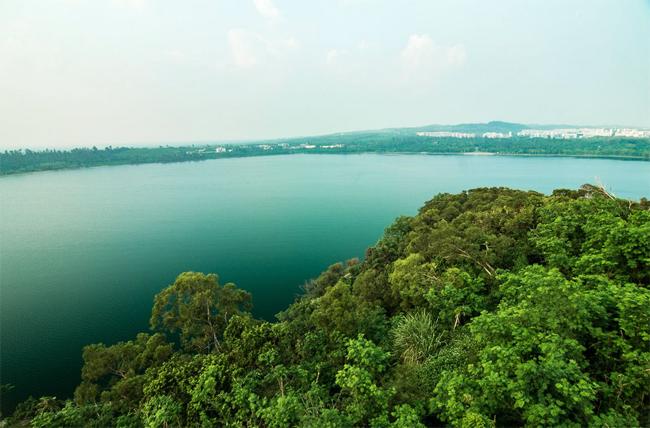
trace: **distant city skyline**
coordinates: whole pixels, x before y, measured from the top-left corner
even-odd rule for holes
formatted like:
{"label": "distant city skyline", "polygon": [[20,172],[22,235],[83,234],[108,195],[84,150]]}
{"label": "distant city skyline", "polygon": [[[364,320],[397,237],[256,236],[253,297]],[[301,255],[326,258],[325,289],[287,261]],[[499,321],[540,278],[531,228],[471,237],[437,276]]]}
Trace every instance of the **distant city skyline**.
{"label": "distant city skyline", "polygon": [[218,0],[7,0],[0,3],[0,148],[60,148],[115,145],[142,146],[185,142],[255,140],[435,124],[483,123],[496,120],[528,124],[650,128],[650,0],[571,0],[478,2],[467,0],[413,1],[405,4],[378,0],[318,0],[310,3],[287,0],[222,1]]}

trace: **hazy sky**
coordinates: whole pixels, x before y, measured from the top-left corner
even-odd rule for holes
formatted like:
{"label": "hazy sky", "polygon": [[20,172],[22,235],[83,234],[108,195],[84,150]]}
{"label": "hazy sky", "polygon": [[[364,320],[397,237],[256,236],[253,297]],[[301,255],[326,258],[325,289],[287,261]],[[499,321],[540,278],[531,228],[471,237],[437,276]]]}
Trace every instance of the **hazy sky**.
{"label": "hazy sky", "polygon": [[374,128],[497,120],[533,123],[612,124],[650,126],[650,0],[433,0],[411,1],[349,0],[0,0],[0,147],[60,147],[98,145],[131,145],[290,136]]}

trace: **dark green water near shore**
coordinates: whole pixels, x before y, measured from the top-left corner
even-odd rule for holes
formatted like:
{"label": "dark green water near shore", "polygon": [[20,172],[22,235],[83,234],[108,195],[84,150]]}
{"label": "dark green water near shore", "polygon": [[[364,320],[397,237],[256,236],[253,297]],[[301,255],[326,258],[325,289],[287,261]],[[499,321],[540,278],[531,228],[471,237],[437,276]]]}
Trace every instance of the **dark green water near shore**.
{"label": "dark green water near shore", "polygon": [[16,388],[2,399],[3,413],[30,394],[68,397],[79,380],[82,346],[88,343],[125,341],[146,328],[153,296],[180,272],[190,270],[218,273],[224,282],[231,281],[253,293],[254,314],[270,319],[294,299],[302,283],[336,261],[363,256],[366,247],[373,244],[397,215],[414,215],[419,207],[435,194],[486,186],[505,186],[549,192],[555,188],[575,188],[584,183],[599,180],[619,197],[631,198],[650,197],[650,162],[590,159],[475,156],[369,155],[298,155],[214,160],[206,162],[107,167],[0,177],[0,382],[14,384]]}

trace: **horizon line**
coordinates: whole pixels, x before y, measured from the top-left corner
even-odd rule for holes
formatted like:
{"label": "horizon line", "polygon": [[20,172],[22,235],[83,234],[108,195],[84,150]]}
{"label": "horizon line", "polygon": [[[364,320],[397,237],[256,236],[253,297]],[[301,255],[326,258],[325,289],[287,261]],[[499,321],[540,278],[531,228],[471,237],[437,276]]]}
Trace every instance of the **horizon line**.
{"label": "horizon line", "polygon": [[313,134],[304,134],[289,136],[252,138],[218,139],[205,139],[185,141],[177,140],[171,141],[107,143],[97,143],[85,145],[64,145],[60,147],[44,146],[37,148],[24,147],[0,148],[0,152],[15,150],[29,150],[33,151],[54,150],[66,150],[83,149],[95,147],[104,149],[109,147],[120,148],[145,148],[168,147],[185,147],[197,145],[224,144],[243,144],[270,141],[276,141],[305,138],[316,138],[336,135],[397,130],[415,130],[419,128],[433,127],[437,126],[444,127],[473,126],[479,125],[502,124],[525,126],[532,130],[534,126],[547,127],[558,127],[553,129],[576,128],[632,129],[650,130],[650,126],[644,126],[613,124],[599,125],[544,123],[533,123],[513,122],[502,120],[492,120],[485,122],[438,123],[415,126],[396,126],[380,128],[337,131]]}

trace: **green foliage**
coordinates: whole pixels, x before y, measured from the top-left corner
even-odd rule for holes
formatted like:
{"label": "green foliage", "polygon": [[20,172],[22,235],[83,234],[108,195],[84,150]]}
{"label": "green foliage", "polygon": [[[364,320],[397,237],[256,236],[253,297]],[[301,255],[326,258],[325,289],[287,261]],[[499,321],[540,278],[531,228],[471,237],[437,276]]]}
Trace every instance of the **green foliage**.
{"label": "green foliage", "polygon": [[445,333],[438,328],[437,324],[437,320],[434,320],[431,314],[422,310],[397,317],[396,318],[396,324],[391,333],[394,341],[394,349],[400,355],[403,362],[411,365],[420,364],[433,354],[443,345]]}
{"label": "green foliage", "polygon": [[577,341],[565,337],[557,332],[550,332],[536,325],[529,326],[517,324],[525,320],[520,308],[508,308],[497,313],[478,317],[472,324],[472,332],[477,339],[486,342],[485,347],[479,351],[479,361],[477,365],[469,365],[462,369],[445,373],[436,388],[435,405],[441,405],[442,416],[456,425],[468,410],[489,418],[499,417],[501,423],[510,424],[522,421],[534,426],[551,426],[572,421],[579,425],[587,422],[592,414],[595,397],[596,385],[583,370],[585,365],[582,355],[585,349]]}
{"label": "green foliage", "polygon": [[179,416],[181,411],[181,404],[177,402],[171,397],[163,395],[164,396],[156,396],[151,399],[146,401],[142,406],[142,419],[145,427],[150,428],[178,426],[181,425]]}
{"label": "green foliage", "polygon": [[[648,325],[648,305],[639,313],[636,309],[647,300],[647,290],[632,285],[620,286],[603,277],[588,281],[567,279],[556,269],[548,270],[540,266],[532,266],[517,274],[508,273],[501,276],[503,298],[495,312],[486,312],[473,320],[470,326],[472,336],[480,344],[479,361],[446,373],[438,384],[433,404],[448,422],[459,425],[466,412],[470,411],[488,418],[499,418],[501,423],[510,424],[524,422],[530,426],[569,424],[580,426],[593,422],[597,408],[619,411],[629,419],[632,412],[629,403],[647,394],[648,376],[641,367],[649,368],[647,358],[648,343],[630,344],[638,334],[645,334],[646,329],[636,330],[634,335],[625,333],[624,305],[636,314],[635,326]],[[616,384],[618,397],[613,401],[611,381],[621,379]],[[585,345],[590,345],[601,355],[591,356]],[[619,372],[633,371],[639,380]],[[624,349],[636,349],[623,358]],[[620,394],[631,394],[629,401]],[[647,409],[642,400],[636,404]],[[605,360],[608,367],[600,367]]]}
{"label": "green foliage", "polygon": [[424,306],[426,293],[433,284],[437,278],[435,274],[437,267],[435,263],[426,263],[423,256],[417,253],[412,253],[405,258],[399,259],[392,263],[393,269],[388,276],[392,300],[399,303],[398,310],[406,310]]}
{"label": "green foliage", "polygon": [[359,333],[363,333],[371,337],[377,337],[385,333],[386,324],[382,308],[363,301],[360,297],[353,293],[351,286],[340,280],[336,285],[328,289],[323,296],[310,301],[313,311],[310,317],[310,323],[315,327],[329,331],[337,331],[349,336],[354,336]]}
{"label": "green foliage", "polygon": [[394,392],[383,388],[378,383],[381,375],[385,370],[389,355],[370,341],[359,335],[357,339],[351,339],[348,343],[348,353],[344,367],[336,374],[336,384],[341,387],[341,392],[343,404],[343,409],[352,425],[366,424],[375,419],[379,419],[388,412],[388,400]]}
{"label": "green foliage", "polygon": [[80,404],[90,404],[98,401],[111,402],[116,408],[124,410],[129,409],[133,402],[138,402],[142,397],[142,389],[145,382],[144,374],[147,369],[158,366],[172,355],[172,345],[165,342],[164,337],[159,334],[149,335],[141,332],[133,341],[123,342],[110,346],[95,344],[86,346],[83,351],[83,357],[84,363],[81,375],[82,381],[75,391],[75,401]]}
{"label": "green foliage", "polygon": [[30,426],[36,428],[58,428],[77,427],[100,428],[108,426],[140,427],[136,419],[130,426],[124,424],[128,416],[117,417],[110,404],[77,405],[71,401],[64,401],[58,400],[54,397],[42,397],[38,400],[27,400],[31,408],[25,413],[26,408],[18,409],[9,421],[9,426]]}
{"label": "green foliage", "polygon": [[[309,297],[319,297],[323,295],[328,288],[334,286],[346,273],[345,266],[341,263],[337,263],[330,266],[317,278],[313,280],[309,280],[304,286],[305,295]],[[348,265],[355,263],[356,262],[352,262]]]}
{"label": "green foliage", "polygon": [[[134,340],[107,346],[101,344],[84,347],[82,377],[73,402],[47,397],[25,401],[7,421],[10,426],[114,426],[135,427],[194,426],[343,427],[356,426],[389,427],[453,426],[462,427],[528,426],[650,426],[650,205],[616,200],[601,189],[585,185],[577,191],[557,190],[551,196],[500,188],[472,190],[455,195],[441,194],[428,201],[416,217],[400,217],[366,255],[366,260],[335,264],[305,286],[305,292],[273,322],[257,320],[249,315],[250,295],[231,284],[219,285],[216,275],[185,272],[155,298],[151,323],[157,334],[139,334]],[[182,347],[175,351],[169,342],[179,339]]]}
{"label": "green foliage", "polygon": [[447,329],[455,329],[466,321],[488,308],[486,292],[483,278],[474,278],[468,273],[457,268],[449,268],[440,275],[434,287],[430,288],[425,297],[432,311],[438,314],[438,318]]}
{"label": "green foliage", "polygon": [[246,313],[251,307],[251,295],[245,291],[236,288],[234,284],[228,283],[223,286],[219,285],[217,275],[213,274],[206,275],[201,273],[186,272],[179,275],[174,283],[155,296],[150,322],[153,329],[165,330],[171,333],[179,333],[182,346],[186,349],[201,352],[208,352],[221,346],[219,340],[230,317]]}

